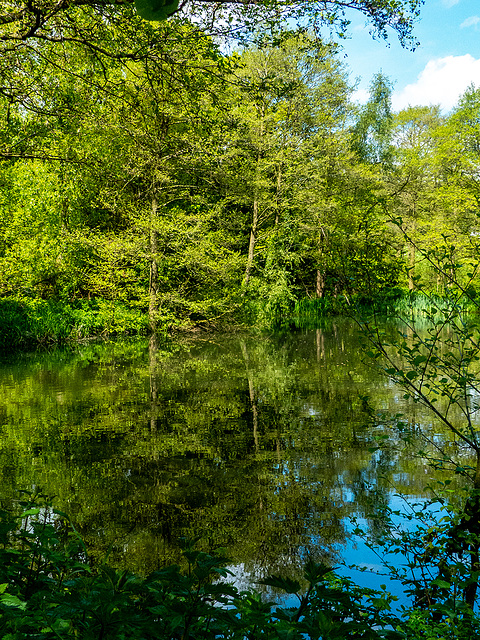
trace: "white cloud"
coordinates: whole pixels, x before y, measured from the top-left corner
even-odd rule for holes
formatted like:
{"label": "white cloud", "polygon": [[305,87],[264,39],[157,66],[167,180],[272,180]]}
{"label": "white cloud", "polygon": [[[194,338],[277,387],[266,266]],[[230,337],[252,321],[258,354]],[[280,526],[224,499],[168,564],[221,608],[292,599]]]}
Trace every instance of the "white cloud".
{"label": "white cloud", "polygon": [[460,28],[468,28],[473,26],[475,29],[480,22],[480,17],[475,15],[467,18],[460,24]]}
{"label": "white cloud", "polygon": [[442,0],[442,4],[447,8],[451,8],[456,5],[459,4],[460,0]]}
{"label": "white cloud", "polygon": [[403,89],[394,93],[392,97],[392,105],[395,111],[410,106],[439,104],[444,111],[448,111],[455,106],[461,94],[472,84],[480,87],[480,59],[476,59],[469,54],[461,56],[449,56],[442,58],[430,60],[419,75],[416,82],[408,85]]}
{"label": "white cloud", "polygon": [[360,88],[353,92],[352,96],[352,100],[361,104],[365,104],[368,101],[369,97],[369,91],[365,89]]}

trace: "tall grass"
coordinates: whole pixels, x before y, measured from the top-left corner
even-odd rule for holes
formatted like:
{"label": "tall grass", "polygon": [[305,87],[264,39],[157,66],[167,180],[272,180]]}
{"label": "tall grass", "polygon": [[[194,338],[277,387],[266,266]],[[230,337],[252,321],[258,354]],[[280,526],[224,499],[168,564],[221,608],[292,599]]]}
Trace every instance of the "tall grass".
{"label": "tall grass", "polygon": [[297,301],[294,308],[291,318],[292,323],[298,328],[306,329],[311,328],[316,328],[321,319],[329,316],[342,314],[346,312],[348,305],[348,301],[343,297],[326,296],[321,298],[305,298]]}
{"label": "tall grass", "polygon": [[141,310],[128,307],[121,303],[103,300],[81,301],[74,303],[25,298],[0,298],[0,349],[6,351],[21,348],[27,348],[39,345],[58,344],[99,335],[144,334],[148,332],[148,314]]}
{"label": "tall grass", "polygon": [[[420,317],[429,313],[434,309],[439,312],[452,305],[449,301],[435,293],[430,294],[423,292],[406,290],[399,288],[391,288],[383,291],[373,296],[367,296],[360,294],[349,296],[327,296],[320,298],[305,298],[297,301],[290,319],[292,324],[298,328],[315,328],[321,320],[327,316],[338,315],[360,315],[374,313],[388,317],[407,317],[411,316]],[[464,309],[473,311],[473,305],[464,300]]]}

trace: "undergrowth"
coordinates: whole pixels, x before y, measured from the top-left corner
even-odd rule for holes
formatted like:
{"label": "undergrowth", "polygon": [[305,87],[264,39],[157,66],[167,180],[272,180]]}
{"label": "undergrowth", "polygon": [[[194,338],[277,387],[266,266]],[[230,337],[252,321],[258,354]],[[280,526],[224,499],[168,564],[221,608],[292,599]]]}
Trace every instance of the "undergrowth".
{"label": "undergrowth", "polygon": [[26,297],[0,298],[0,350],[8,350],[52,344],[60,344],[94,336],[131,335],[145,335],[149,329],[148,314],[140,309],[128,307],[122,303],[98,299],[89,301],[79,301],[70,303]]}
{"label": "undergrowth", "polygon": [[[398,287],[385,290],[372,296],[361,294],[334,296],[330,295],[319,298],[304,298],[297,301],[289,317],[283,320],[284,324],[290,324],[301,329],[316,328],[320,319],[325,317],[339,315],[353,315],[357,317],[372,313],[387,317],[417,317],[429,315],[433,307],[439,312],[448,306],[448,302],[441,296],[434,292],[410,291]],[[465,298],[462,303],[467,311],[475,311],[474,306]]]}

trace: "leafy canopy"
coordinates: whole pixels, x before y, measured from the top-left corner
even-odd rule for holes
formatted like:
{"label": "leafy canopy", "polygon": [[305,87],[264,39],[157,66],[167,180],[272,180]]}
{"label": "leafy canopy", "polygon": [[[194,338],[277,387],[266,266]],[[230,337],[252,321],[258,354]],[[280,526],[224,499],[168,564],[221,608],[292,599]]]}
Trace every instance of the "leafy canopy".
{"label": "leafy canopy", "polygon": [[373,35],[386,38],[388,29],[392,29],[398,36],[403,45],[414,48],[417,44],[412,34],[412,28],[424,0],[221,0],[215,3],[205,0],[63,0],[56,2],[49,0],[10,0],[3,3],[0,15],[0,42],[9,46],[14,42],[20,44],[30,39],[49,40],[57,38],[53,25],[58,26],[72,19],[76,11],[87,12],[91,11],[105,18],[120,13],[131,13],[130,7],[134,6],[139,14],[148,21],[161,21],[175,13],[180,17],[192,20],[209,33],[238,36],[242,33],[256,31],[262,26],[276,25],[287,19],[293,19],[300,23],[318,28],[326,25],[335,28],[342,37],[350,23],[351,10],[357,11],[364,15],[371,26]]}

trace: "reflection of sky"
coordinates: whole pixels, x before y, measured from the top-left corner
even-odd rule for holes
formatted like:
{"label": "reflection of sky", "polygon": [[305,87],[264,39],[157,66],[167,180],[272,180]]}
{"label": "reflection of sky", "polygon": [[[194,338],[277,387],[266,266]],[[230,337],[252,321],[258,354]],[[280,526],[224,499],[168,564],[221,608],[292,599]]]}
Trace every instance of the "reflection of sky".
{"label": "reflection of sky", "polygon": [[[346,546],[339,550],[345,564],[337,568],[337,573],[350,579],[360,586],[376,590],[380,590],[382,585],[386,585],[386,589],[392,594],[398,597],[397,606],[409,604],[408,598],[403,594],[403,588],[400,582],[391,578],[383,565],[379,557],[372,549],[368,548],[363,540],[357,537],[351,537]],[[357,565],[358,569],[354,569],[353,565]]]}
{"label": "reflection of sky", "polygon": [[[367,545],[365,539],[352,532],[358,527],[368,533],[370,524],[366,518],[357,517],[355,524],[348,518],[341,520],[348,535],[345,544],[335,544],[332,550],[335,558],[333,569],[338,576],[348,578],[361,587],[379,591],[385,590],[398,599],[391,605],[394,611],[400,611],[401,606],[408,607],[411,603],[400,580],[392,578],[383,561],[398,567],[407,562],[407,558],[397,554],[386,554],[380,548]],[[408,531],[415,531],[416,520],[409,520],[402,516],[411,514],[413,510],[428,512],[434,522],[441,514],[438,506],[428,504],[428,501],[417,496],[402,496],[392,491],[389,495],[389,507],[399,515],[392,515],[392,523]],[[253,571],[242,563],[227,567],[233,574],[229,579],[239,590],[258,589],[258,583],[264,576],[260,567]],[[265,587],[264,592],[265,598],[280,603],[284,606],[299,606],[296,596],[279,593]],[[310,546],[320,548],[324,545],[323,540],[318,536],[311,536]],[[354,496],[352,491],[346,489],[343,498],[346,502],[354,502]],[[299,556],[306,562],[309,556],[309,549],[298,549]]]}
{"label": "reflection of sky", "polygon": [[[386,585],[386,590],[398,598],[395,607],[408,606],[410,602],[409,598],[405,595],[403,586],[400,581],[391,578],[381,559],[397,567],[407,563],[407,557],[396,554],[385,554],[380,548],[374,549],[370,548],[362,538],[352,533],[355,527],[347,518],[344,522],[346,529],[350,535],[345,546],[337,548],[345,564],[336,570],[340,575],[348,577],[361,586],[373,589],[380,590],[381,585]],[[408,520],[404,516],[409,515],[415,510],[420,510],[431,515],[433,521],[437,520],[439,516],[438,506],[427,504],[427,500],[415,496],[401,495],[391,492],[389,496],[389,506],[392,511],[397,513],[392,515],[392,523],[405,531],[414,531],[417,524],[416,519]],[[356,525],[365,531],[369,530],[369,522],[363,518],[358,518]]]}

